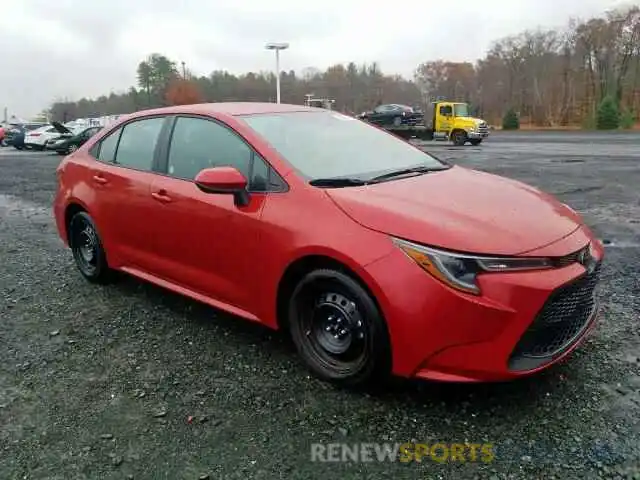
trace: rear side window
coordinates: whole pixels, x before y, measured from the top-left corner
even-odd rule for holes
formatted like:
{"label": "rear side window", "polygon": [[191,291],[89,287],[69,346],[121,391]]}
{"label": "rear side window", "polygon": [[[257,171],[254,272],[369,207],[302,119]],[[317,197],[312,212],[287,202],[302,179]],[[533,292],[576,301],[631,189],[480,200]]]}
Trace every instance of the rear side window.
{"label": "rear side window", "polygon": [[145,171],[151,171],[153,167],[154,154],[157,142],[165,120],[164,116],[148,119],[140,120],[129,123],[124,126],[117,148],[115,163],[127,167]]}
{"label": "rear side window", "polygon": [[[106,137],[100,142],[97,157],[100,160],[106,162],[113,162],[115,159],[115,155],[119,137],[122,129],[118,129]],[[91,150],[93,151],[93,147]]]}

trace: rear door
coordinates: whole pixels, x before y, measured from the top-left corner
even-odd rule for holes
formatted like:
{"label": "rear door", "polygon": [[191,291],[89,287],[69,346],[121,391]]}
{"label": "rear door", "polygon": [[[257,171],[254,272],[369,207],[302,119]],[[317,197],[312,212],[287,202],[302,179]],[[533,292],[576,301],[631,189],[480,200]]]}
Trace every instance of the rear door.
{"label": "rear door", "polygon": [[92,168],[89,178],[95,194],[97,224],[106,243],[105,248],[118,264],[143,270],[152,271],[155,262],[148,245],[153,241],[148,220],[152,209],[157,207],[150,194],[150,186],[156,175],[157,165],[157,147],[167,120],[165,116],[156,116],[131,121],[112,132],[91,148],[90,152],[99,162],[91,162]]}

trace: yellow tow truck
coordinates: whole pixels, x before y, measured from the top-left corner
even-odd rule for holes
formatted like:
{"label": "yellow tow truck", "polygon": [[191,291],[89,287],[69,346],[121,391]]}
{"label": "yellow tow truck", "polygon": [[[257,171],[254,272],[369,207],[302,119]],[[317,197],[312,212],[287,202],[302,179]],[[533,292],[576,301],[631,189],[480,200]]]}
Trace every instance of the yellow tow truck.
{"label": "yellow tow truck", "polygon": [[372,112],[365,112],[357,117],[376,125],[405,139],[416,138],[423,140],[450,141],[455,145],[461,146],[468,142],[474,145],[478,145],[489,136],[489,128],[487,122],[483,119],[472,117],[469,112],[468,103],[439,100],[429,103],[425,113],[419,109],[397,104],[380,105]]}
{"label": "yellow tow truck", "polygon": [[456,146],[461,146],[468,142],[474,145],[479,145],[483,140],[489,136],[489,128],[487,122],[483,119],[472,117],[469,112],[469,107],[467,103],[443,101],[437,101],[430,104],[428,119],[425,125],[430,134],[431,139],[436,140],[448,140],[453,142]]}

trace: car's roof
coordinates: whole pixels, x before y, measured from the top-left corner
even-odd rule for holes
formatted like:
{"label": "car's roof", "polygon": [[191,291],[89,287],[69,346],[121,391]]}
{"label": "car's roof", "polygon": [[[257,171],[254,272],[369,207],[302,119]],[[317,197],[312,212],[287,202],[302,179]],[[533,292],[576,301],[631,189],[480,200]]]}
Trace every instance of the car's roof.
{"label": "car's roof", "polygon": [[261,102],[222,102],[218,103],[207,103],[166,107],[136,112],[133,116],[137,116],[153,114],[187,113],[200,114],[213,114],[220,113],[234,116],[243,115],[293,112],[320,111],[321,109],[299,105],[287,104],[281,104]]}

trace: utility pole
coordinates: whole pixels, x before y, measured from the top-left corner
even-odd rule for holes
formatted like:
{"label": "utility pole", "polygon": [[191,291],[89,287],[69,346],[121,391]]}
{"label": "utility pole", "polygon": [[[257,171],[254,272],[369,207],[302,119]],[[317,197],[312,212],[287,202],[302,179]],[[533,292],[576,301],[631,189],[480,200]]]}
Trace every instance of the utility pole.
{"label": "utility pole", "polygon": [[3,112],[3,123],[8,123],[8,111],[7,107],[4,107]]}
{"label": "utility pole", "polygon": [[181,62],[182,66],[183,79],[187,80],[186,79],[186,65],[185,61],[183,61]]}

